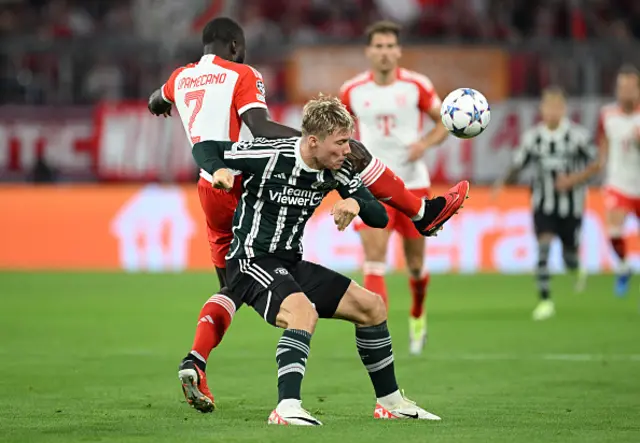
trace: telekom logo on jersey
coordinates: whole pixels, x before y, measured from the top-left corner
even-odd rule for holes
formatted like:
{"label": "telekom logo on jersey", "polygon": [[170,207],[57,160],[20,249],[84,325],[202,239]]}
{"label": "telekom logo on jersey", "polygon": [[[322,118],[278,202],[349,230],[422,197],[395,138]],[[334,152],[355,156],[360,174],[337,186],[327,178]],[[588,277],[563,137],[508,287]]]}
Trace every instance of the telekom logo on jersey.
{"label": "telekom logo on jersey", "polygon": [[180,80],[177,87],[178,90],[186,88],[191,88],[202,87],[207,85],[216,84],[221,84],[225,82],[227,78],[227,73],[219,73],[217,74],[206,74],[196,77],[185,77]]}
{"label": "telekom logo on jersey", "polygon": [[383,133],[384,136],[388,136],[391,134],[391,130],[395,128],[396,124],[396,117],[393,115],[377,115],[376,119],[378,127]]}

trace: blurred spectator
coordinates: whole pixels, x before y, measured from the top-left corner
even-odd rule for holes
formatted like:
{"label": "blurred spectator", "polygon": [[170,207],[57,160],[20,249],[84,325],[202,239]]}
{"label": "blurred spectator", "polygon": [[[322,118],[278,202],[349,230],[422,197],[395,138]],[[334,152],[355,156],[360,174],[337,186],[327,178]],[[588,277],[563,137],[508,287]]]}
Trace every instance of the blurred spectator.
{"label": "blurred spectator", "polygon": [[120,67],[113,63],[106,56],[100,56],[94,65],[89,71],[85,79],[84,88],[85,95],[93,101],[108,100],[117,100],[123,98],[123,92],[124,82],[123,73]]}
{"label": "blurred spectator", "polygon": [[[194,19],[217,4],[225,6],[220,10],[237,17],[246,30],[249,62],[260,66],[269,78],[270,100],[284,100],[285,59],[291,46],[332,42],[361,42],[364,29],[373,21],[383,18],[394,18],[406,24],[404,39],[409,42],[508,44],[511,52],[513,94],[535,94],[549,81],[565,83],[568,90],[579,94],[584,84],[584,69],[598,69],[598,79],[603,82],[620,62],[640,58],[626,47],[640,37],[640,0],[242,0],[0,0],[0,101],[19,103],[68,103],[120,98],[145,98],[151,88],[148,84],[166,80],[161,66],[172,67],[199,58],[199,29],[194,29]],[[597,40],[593,50],[582,51],[582,58],[573,56],[571,41],[581,41],[590,45]],[[95,51],[106,55],[93,65],[89,62],[95,55],[90,45],[76,49],[76,42],[102,42]],[[130,39],[124,47],[112,45],[113,37]]]}

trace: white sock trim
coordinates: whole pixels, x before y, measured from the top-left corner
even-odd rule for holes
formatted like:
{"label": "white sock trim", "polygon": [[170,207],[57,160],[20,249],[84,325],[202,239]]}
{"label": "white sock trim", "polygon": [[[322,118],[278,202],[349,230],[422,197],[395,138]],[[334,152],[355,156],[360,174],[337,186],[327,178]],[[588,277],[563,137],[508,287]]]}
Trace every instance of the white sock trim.
{"label": "white sock trim", "polygon": [[419,211],[417,215],[411,218],[412,221],[417,221],[423,218],[424,217],[425,207],[425,203],[424,199],[422,199],[421,206]]}
{"label": "white sock trim", "polygon": [[365,275],[369,275],[384,276],[386,273],[386,263],[382,262],[364,262],[363,267],[363,272]]}
{"label": "white sock trim", "polygon": [[205,304],[210,303],[218,304],[226,310],[229,314],[232,320],[235,314],[236,310],[235,303],[228,297],[222,294],[215,294],[209,298]]}

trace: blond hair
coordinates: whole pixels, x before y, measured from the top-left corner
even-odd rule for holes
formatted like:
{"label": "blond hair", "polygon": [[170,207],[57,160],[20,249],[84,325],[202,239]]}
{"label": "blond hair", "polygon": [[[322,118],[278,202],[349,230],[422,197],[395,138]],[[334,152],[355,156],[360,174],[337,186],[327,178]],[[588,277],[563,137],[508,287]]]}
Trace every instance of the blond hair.
{"label": "blond hair", "polygon": [[354,128],[354,121],[352,116],[344,105],[337,97],[320,95],[318,97],[307,102],[304,107],[301,127],[303,136],[313,135],[323,140],[329,135],[339,132],[346,132],[351,133]]}

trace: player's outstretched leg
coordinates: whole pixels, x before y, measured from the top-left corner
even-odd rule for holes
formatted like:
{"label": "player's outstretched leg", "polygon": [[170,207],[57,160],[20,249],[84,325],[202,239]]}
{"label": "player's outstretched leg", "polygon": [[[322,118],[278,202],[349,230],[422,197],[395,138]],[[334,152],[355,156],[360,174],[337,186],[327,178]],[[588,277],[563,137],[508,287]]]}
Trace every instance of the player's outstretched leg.
{"label": "player's outstretched leg", "polygon": [[348,320],[356,324],[356,343],[359,355],[369,375],[376,394],[377,400],[374,410],[374,419],[409,419],[440,420],[440,417],[428,412],[406,398],[403,393],[399,390],[395,374],[391,338],[387,325],[387,315],[384,303],[379,296],[361,287],[353,281],[340,301],[334,317]]}
{"label": "player's outstretched leg", "polygon": [[276,353],[276,359],[278,366],[278,385],[279,401],[277,407],[273,410],[268,419],[268,424],[283,425],[316,426],[323,424],[302,407],[301,394],[301,385],[305,372],[307,359],[309,355],[311,338],[318,319],[318,314],[313,306],[304,293],[299,292],[287,296],[282,303],[276,318],[276,325],[285,329],[278,343]]}
{"label": "player's outstretched leg", "polygon": [[355,162],[356,168],[361,175],[364,184],[377,199],[400,211],[412,220],[420,233],[426,236],[434,236],[451,217],[461,209],[465,199],[468,198],[469,182],[463,181],[449,189],[445,195],[431,199],[422,199],[406,188],[404,182],[384,164],[370,154],[363,144],[355,140],[350,140],[351,153],[360,160]]}
{"label": "player's outstretched leg", "polygon": [[239,301],[234,301],[234,297],[227,288],[222,288],[219,292],[210,297],[205,303],[200,312],[192,349],[179,366],[178,376],[180,380],[185,398],[188,404],[201,412],[212,412],[215,408],[214,398],[207,384],[206,373],[207,360],[211,351],[219,345],[235,314]]}

